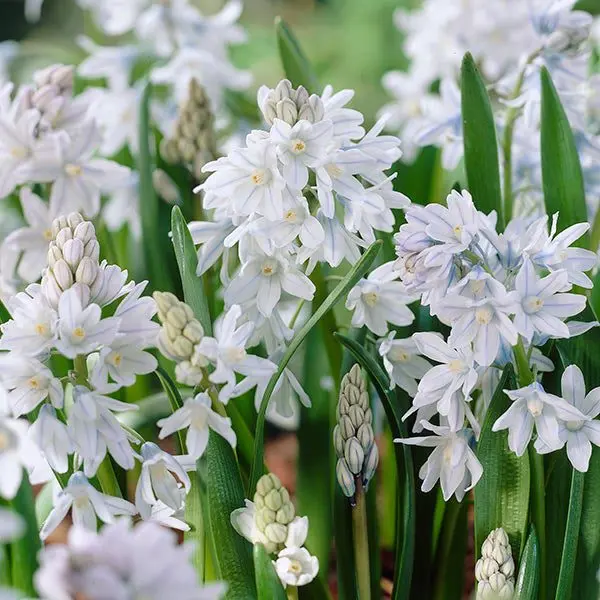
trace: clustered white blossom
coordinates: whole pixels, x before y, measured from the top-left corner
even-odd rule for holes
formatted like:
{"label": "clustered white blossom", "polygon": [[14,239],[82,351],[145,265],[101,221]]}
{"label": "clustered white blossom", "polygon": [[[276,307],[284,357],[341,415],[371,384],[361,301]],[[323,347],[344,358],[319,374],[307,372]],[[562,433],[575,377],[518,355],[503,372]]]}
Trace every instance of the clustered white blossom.
{"label": "clustered white blossom", "polygon": [[[443,148],[443,166],[451,170],[458,165],[463,153],[462,126],[460,93],[457,82],[462,58],[467,51],[472,53],[481,70],[492,98],[497,128],[501,140],[508,121],[516,117],[512,154],[513,172],[512,177],[519,214],[540,213],[543,206],[541,178],[539,112],[541,98],[540,71],[543,66],[549,70],[575,133],[584,172],[590,220],[596,212],[600,195],[597,160],[600,151],[598,97],[600,77],[591,70],[591,57],[595,41],[589,36],[593,25],[598,26],[598,20],[583,11],[575,10],[576,0],[532,0],[517,2],[510,0],[467,0],[463,2],[448,2],[444,0],[425,0],[417,10],[397,9],[394,22],[404,35],[403,50],[411,62],[408,71],[392,71],[383,76],[383,85],[395,100],[382,108],[382,113],[390,117],[389,125],[400,130],[407,144],[404,159],[414,159],[420,146],[433,144]],[[439,81],[439,93],[432,93],[433,85]]]}
{"label": "clustered white blossom", "polygon": [[431,490],[439,478],[445,500],[455,494],[459,501],[480,479],[483,470],[472,449],[493,390],[498,383],[502,369],[511,362],[517,366],[515,352],[519,352],[537,376],[533,384],[515,391],[505,390],[513,404],[494,424],[494,431],[509,429],[509,448],[519,455],[523,454],[536,430],[535,450],[542,454],[567,446],[568,456],[576,470],[587,471],[592,444],[600,443],[594,418],[598,413],[598,388],[586,395],[583,377],[577,366],[568,367],[563,376],[562,398],[544,392],[538,375],[555,367],[537,349],[551,339],[570,338],[599,324],[572,320],[586,307],[586,296],[572,287],[592,289],[592,282],[586,274],[597,265],[596,253],[572,246],[590,228],[587,223],[574,225],[557,234],[557,216],[532,219],[513,218],[502,234],[495,230],[495,214],[485,215],[476,209],[469,193],[452,191],[444,205],[412,205],[405,209],[406,221],[395,236],[398,259],[394,265],[407,294],[413,294],[451,331],[446,339],[438,333],[420,332],[407,339],[395,339],[394,333],[380,340],[379,349],[393,386],[398,385],[412,397],[412,406],[404,418],[416,413],[415,433],[426,429],[434,435],[397,440],[407,444],[416,444],[435,448],[420,473],[425,491]]}
{"label": "clustered white blossom", "polygon": [[35,585],[40,596],[48,600],[63,600],[67,598],[84,597],[90,600],[144,598],[148,600],[162,600],[166,598],[175,598],[183,600],[216,600],[223,597],[226,591],[226,585],[222,583],[200,584],[195,570],[190,561],[193,546],[189,544],[179,545],[175,533],[152,523],[141,523],[133,527],[127,519],[122,519],[115,523],[104,527],[100,533],[75,525],[70,529],[66,543],[47,546],[40,552],[40,568],[35,575]]}

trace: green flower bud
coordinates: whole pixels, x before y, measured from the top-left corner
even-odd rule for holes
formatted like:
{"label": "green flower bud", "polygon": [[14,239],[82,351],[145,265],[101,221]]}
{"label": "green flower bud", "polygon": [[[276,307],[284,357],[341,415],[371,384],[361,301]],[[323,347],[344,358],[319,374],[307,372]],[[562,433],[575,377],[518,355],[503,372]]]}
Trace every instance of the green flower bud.
{"label": "green flower bud", "polygon": [[349,416],[344,415],[340,418],[339,423],[340,431],[344,441],[354,436],[355,436],[356,430]]}
{"label": "green flower bud", "polygon": [[353,437],[346,441],[344,448],[344,458],[351,472],[356,476],[362,471],[365,453],[361,445],[357,438]]}
{"label": "green flower bud", "polygon": [[354,476],[351,472],[346,462],[343,458],[339,458],[336,464],[336,477],[344,495],[350,498],[354,496],[356,489]]}
{"label": "green flower bud", "polygon": [[343,457],[344,447],[344,439],[340,430],[340,425],[336,424],[334,428],[333,434],[334,440],[334,446],[336,454],[338,458]]}
{"label": "green flower bud", "polygon": [[374,441],[374,434],[371,425],[367,423],[364,423],[357,429],[356,436],[360,443],[365,453],[369,451]]}
{"label": "green flower bud", "polygon": [[362,408],[357,404],[353,404],[355,405],[350,406],[350,409],[348,413],[348,417],[356,430],[363,424],[365,414]]}
{"label": "green flower bud", "polygon": [[373,478],[376,472],[379,460],[379,455],[377,445],[373,443],[368,453],[365,458],[362,471],[362,478],[365,485]]}

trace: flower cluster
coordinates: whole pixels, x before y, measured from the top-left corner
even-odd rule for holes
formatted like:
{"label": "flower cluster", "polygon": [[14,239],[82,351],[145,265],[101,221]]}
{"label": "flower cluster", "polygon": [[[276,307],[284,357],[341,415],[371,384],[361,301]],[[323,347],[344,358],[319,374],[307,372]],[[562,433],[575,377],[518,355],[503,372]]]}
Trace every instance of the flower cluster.
{"label": "flower cluster", "polygon": [[[598,262],[594,252],[570,246],[588,230],[588,224],[577,224],[557,233],[558,214],[554,216],[549,229],[547,216],[536,219],[513,219],[502,234],[495,230],[495,214],[485,215],[476,209],[468,192],[452,191],[445,206],[435,204],[424,206],[412,205],[405,210],[406,220],[395,237],[398,258],[395,267],[407,292],[420,296],[421,303],[450,330],[446,341],[440,334],[427,332],[416,333],[408,340],[395,340],[393,334],[381,340],[380,351],[393,384],[401,387],[413,397],[412,406],[404,418],[416,413],[415,433],[427,428],[436,435],[402,440],[402,442],[436,447],[421,473],[424,489],[430,489],[440,477],[445,499],[455,493],[459,498],[479,480],[482,469],[470,447],[473,437],[478,438],[479,424],[490,399],[488,389],[498,383],[502,367],[523,357],[536,372],[552,370],[554,365],[536,349],[550,339],[570,338],[598,324],[567,320],[582,312],[586,305],[586,295],[572,292],[573,285],[591,289],[592,283],[587,274]],[[577,396],[563,383],[563,399],[553,398],[552,403],[537,381],[527,388],[507,393],[516,403],[495,425],[495,429],[510,428],[509,442],[511,449],[522,455],[531,437],[535,422],[538,436],[536,446],[537,452],[548,452],[563,447],[569,438],[566,432],[577,431],[577,442],[572,440],[569,455],[575,467],[586,471],[591,448],[587,439],[595,440],[593,424],[588,424],[596,410],[593,399],[586,402],[582,379],[577,380]],[[570,380],[575,377],[573,367],[564,374]],[[579,433],[589,428],[591,433],[583,440]],[[437,414],[440,420],[439,426],[430,422]],[[424,357],[438,363],[433,368]]]}
{"label": "flower cluster", "polygon": [[75,525],[69,532],[67,543],[45,547],[40,554],[40,567],[35,577],[35,585],[40,596],[48,600],[62,600],[75,597],[84,597],[90,600],[103,600],[109,598],[145,598],[149,600],[161,600],[168,597],[201,600],[215,600],[225,595],[226,585],[222,583],[213,583],[202,587],[198,581],[197,574],[190,561],[192,547],[188,545],[178,545],[175,534],[153,523],[141,523],[133,527],[126,518],[113,524],[105,526],[99,534]]}
{"label": "flower cluster", "polygon": [[287,491],[275,475],[267,473],[258,480],[254,501],[246,500],[245,508],[235,509],[231,515],[231,522],[236,531],[253,544],[263,544],[268,553],[277,555],[273,565],[284,587],[291,586],[302,586],[311,582],[317,575],[319,567],[318,559],[310,554],[304,546],[308,532],[308,518],[296,516],[294,507]]}
{"label": "flower cluster", "polygon": [[503,528],[498,528],[491,532],[483,543],[481,550],[481,558],[476,562],[475,573],[477,581],[477,600],[512,599],[514,595],[515,577],[515,565],[512,555],[512,551],[508,536]]}
{"label": "flower cluster", "polygon": [[[599,113],[596,98],[600,80],[589,68],[593,44],[589,34],[595,20],[587,13],[575,10],[576,0],[534,0],[526,2],[472,0],[452,5],[443,0],[426,0],[420,9],[410,12],[399,8],[395,16],[396,25],[405,34],[404,51],[411,60],[409,72],[388,72],[382,82],[395,100],[381,110],[391,118],[390,124],[403,131],[403,137],[413,143],[404,157],[415,158],[417,147],[432,144],[442,147],[444,168],[452,169],[457,166],[463,152],[460,92],[457,83],[461,59],[468,50],[475,56],[492,96],[498,131],[512,130],[512,186],[516,193],[517,208],[522,215],[542,208],[539,118],[541,92],[540,73],[542,66],[549,70],[575,132],[586,183],[590,217],[595,213],[600,195],[596,165],[600,144],[598,138]],[[439,94],[431,93],[432,85],[440,80]]]}

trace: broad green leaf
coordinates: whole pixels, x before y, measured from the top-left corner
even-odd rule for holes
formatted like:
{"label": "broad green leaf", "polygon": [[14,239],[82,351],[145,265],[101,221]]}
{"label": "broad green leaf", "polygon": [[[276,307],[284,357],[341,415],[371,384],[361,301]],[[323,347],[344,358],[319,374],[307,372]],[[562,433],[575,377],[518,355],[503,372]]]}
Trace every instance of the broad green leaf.
{"label": "broad green leaf", "polygon": [[584,474],[574,469],[572,473],[568,515],[563,547],[562,559],[556,592],[556,600],[570,600],[571,596],[574,575],[581,519],[584,485]]}
{"label": "broad green leaf", "polygon": [[317,78],[297,39],[286,23],[280,16],[275,19],[275,27],[279,51],[285,74],[294,87],[304,86],[309,93],[315,93],[319,91]]}
{"label": "broad green leaf", "polygon": [[[392,600],[404,600],[409,597],[411,585],[415,542],[415,487],[412,455],[410,447],[396,443],[395,453],[397,462],[398,480],[403,483],[401,491],[403,512],[401,518],[397,520],[398,531],[396,539],[402,541],[396,551],[394,584]],[[379,363],[365,350],[364,346],[345,336],[339,334],[335,335],[366,371],[377,392],[382,403],[391,429],[395,438],[406,438],[406,430],[402,420],[402,416],[409,406],[409,399],[403,395],[396,394],[389,390],[389,380]]]}
{"label": "broad green leaf", "polygon": [[433,600],[453,600],[461,597],[463,588],[465,571],[464,567],[467,548],[467,541],[468,529],[467,525],[468,501],[460,503],[453,498],[446,505],[435,562],[435,580]]}
{"label": "broad green leaf", "polygon": [[498,148],[494,118],[488,94],[483,80],[471,54],[467,53],[462,62],[461,75],[461,86],[464,157],[468,186],[476,207],[486,214],[494,210],[498,213],[498,227],[503,230],[506,222],[511,218],[511,214],[504,214],[502,200],[498,154]]}
{"label": "broad green leaf", "polygon": [[201,279],[196,275],[197,261],[197,253],[189,230],[180,208],[173,207],[171,220],[173,245],[183,287],[185,302],[191,307],[196,317],[200,322],[206,335],[212,335],[212,323],[207,301]]}
{"label": "broad green leaf", "polygon": [[153,144],[153,135],[150,122],[150,112],[149,105],[152,92],[152,86],[149,82],[145,85],[142,95],[139,114],[139,144],[138,159],[140,210],[142,237],[146,269],[150,276],[150,285],[151,289],[166,290],[172,289],[172,284],[168,269],[164,268],[164,258],[161,251],[161,241],[158,228],[159,218],[159,201],[154,188],[152,177],[154,167]]}
{"label": "broad green leaf", "polygon": [[333,526],[331,517],[332,511],[332,459],[333,451],[331,430],[329,418],[330,404],[335,401],[332,391],[324,389],[321,384],[322,378],[330,375],[329,362],[323,342],[320,328],[316,327],[310,331],[306,339],[304,357],[304,388],[312,403],[310,408],[301,407],[301,424],[297,433],[299,448],[297,471],[296,495],[299,514],[308,516],[310,524],[307,545],[322,565],[328,565],[332,542]]}
{"label": "broad green leaf", "polygon": [[9,504],[13,511],[22,517],[26,527],[24,535],[20,539],[13,541],[10,545],[11,575],[13,587],[28,596],[32,597],[36,596],[33,581],[34,575],[38,567],[38,553],[41,548],[41,541],[39,535],[39,528],[35,511],[35,501],[33,491],[27,473],[23,472],[22,481],[16,496]]}
{"label": "broad green leaf", "polygon": [[252,123],[257,123],[262,120],[256,105],[255,99],[250,99],[245,95],[243,93],[230,90],[225,90],[225,103],[229,111],[236,117]]}
{"label": "broad green leaf", "polygon": [[274,568],[272,560],[265,548],[262,544],[256,544],[253,551],[256,582],[257,596],[257,600],[286,600],[286,594],[282,586],[279,578]]}
{"label": "broad green leaf", "polygon": [[230,520],[231,512],[244,506],[245,495],[241,477],[235,455],[229,443],[220,436],[211,432],[207,449],[205,455],[208,510],[212,534],[215,544],[217,566],[223,579],[228,585],[226,600],[251,600],[256,597],[256,593],[251,544],[234,530]]}
{"label": "broad green leaf", "polygon": [[483,474],[474,491],[476,554],[479,558],[482,542],[493,529],[503,527],[510,538],[514,559],[518,562],[526,536],[528,521],[528,512],[530,489],[530,468],[528,456],[517,457],[508,447],[506,431],[492,433],[492,427],[497,418],[509,408],[510,402],[504,393],[503,389],[514,389],[516,385],[512,366],[508,365],[505,369],[488,409],[477,446],[477,456],[483,467]]}
{"label": "broad green leaf", "polygon": [[578,10],[586,11],[593,15],[600,15],[600,5],[597,0],[581,0],[576,4],[575,9]]}
{"label": "broad green leaf", "polygon": [[381,241],[372,244],[326,299],[296,334],[287,349],[279,364],[276,372],[271,378],[265,390],[258,413],[255,437],[254,458],[252,471],[250,479],[249,489],[253,490],[263,471],[264,447],[264,432],[266,413],[270,399],[279,378],[297,349],[310,331],[335,304],[347,295],[354,285],[366,274],[376,257],[381,246]]}
{"label": "broad green leaf", "polygon": [[[542,170],[544,198],[546,210],[550,216],[559,211],[558,228],[559,232],[576,223],[587,222],[587,214],[583,176],[574,136],[564,109],[548,71],[544,67],[541,74],[542,101],[541,106],[541,136]],[[574,244],[588,247],[589,240],[587,234]]]}
{"label": "broad green leaf", "polygon": [[538,594],[540,575],[539,571],[540,561],[538,540],[534,525],[531,525],[519,566],[518,574],[515,587],[515,598],[521,600],[538,600]]}

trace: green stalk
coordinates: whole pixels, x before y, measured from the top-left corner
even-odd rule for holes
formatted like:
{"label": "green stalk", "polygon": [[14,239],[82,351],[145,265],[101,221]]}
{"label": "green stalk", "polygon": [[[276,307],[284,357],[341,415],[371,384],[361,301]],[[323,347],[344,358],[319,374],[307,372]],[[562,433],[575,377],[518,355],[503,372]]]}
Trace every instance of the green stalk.
{"label": "green stalk", "polygon": [[286,591],[286,595],[288,600],[298,600],[298,588],[295,586],[287,586]]}
{"label": "green stalk", "polygon": [[356,490],[355,497],[356,503],[352,510],[353,539],[355,555],[355,563],[359,600],[370,600],[371,595],[369,554],[367,515],[366,496],[360,478],[356,478]]}
{"label": "green stalk", "polygon": [[109,455],[107,455],[98,468],[96,475],[97,478],[103,493],[107,494],[114,497],[122,498],[122,493],[113,468]]}

